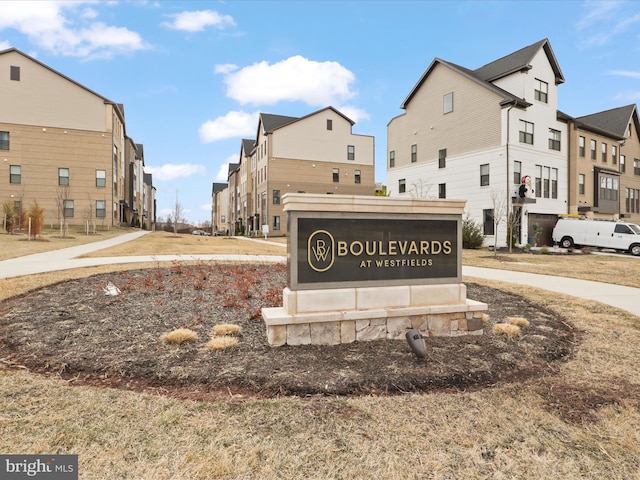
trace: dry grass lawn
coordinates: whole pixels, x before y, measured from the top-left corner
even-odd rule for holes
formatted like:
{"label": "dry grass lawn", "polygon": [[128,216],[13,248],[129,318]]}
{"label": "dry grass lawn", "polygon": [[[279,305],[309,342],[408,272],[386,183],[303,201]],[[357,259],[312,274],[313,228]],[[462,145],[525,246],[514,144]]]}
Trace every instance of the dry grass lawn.
{"label": "dry grass lawn", "polygon": [[[640,318],[609,307],[545,291],[474,279],[478,282],[523,295],[529,300],[563,315],[582,335],[576,355],[555,374],[519,384],[499,385],[482,391],[393,396],[284,398],[266,400],[235,395],[213,403],[195,402],[126,391],[70,386],[64,380],[32,374],[0,355],[0,451],[15,453],[78,453],[81,479],[329,479],[578,479],[640,479],[640,354]],[[517,269],[534,268],[537,273],[560,273],[605,281],[632,276],[637,285],[640,259],[610,257],[519,255]],[[111,266],[14,279],[0,284],[0,297],[11,284],[14,291],[26,290],[55,281],[105,271]],[[498,260],[479,258],[491,254],[484,252],[464,252],[465,263],[497,267]],[[512,341],[526,341],[526,328]],[[504,262],[501,268],[513,267],[515,262]]]}
{"label": "dry grass lawn", "polygon": [[184,235],[176,235],[166,232],[158,231],[146,235],[133,241],[109,248],[94,252],[84,256],[89,257],[120,256],[157,255],[175,254],[177,250],[183,254],[235,254],[286,255],[286,244],[282,240],[278,241],[250,240],[235,237]]}
{"label": "dry grass lawn", "polygon": [[0,233],[0,261],[12,258],[64,248],[71,247],[88,243],[104,240],[133,231],[129,229],[113,228],[109,230],[98,231],[94,234],[88,235],[81,231],[70,229],[67,237],[60,237],[60,231],[55,229],[45,229],[41,235],[35,240],[29,240],[28,235],[23,233],[10,234]]}

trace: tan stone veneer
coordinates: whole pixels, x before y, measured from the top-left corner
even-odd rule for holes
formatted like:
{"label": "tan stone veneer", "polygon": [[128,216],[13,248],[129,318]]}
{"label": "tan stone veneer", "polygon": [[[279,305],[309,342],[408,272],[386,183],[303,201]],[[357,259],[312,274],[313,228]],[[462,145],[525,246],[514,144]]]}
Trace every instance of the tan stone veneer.
{"label": "tan stone veneer", "polygon": [[[292,288],[292,280],[283,293],[283,307],[261,309],[266,326],[268,341],[271,346],[294,345],[330,345],[360,341],[405,339],[406,331],[418,328],[424,336],[482,335],[483,331],[482,313],[488,308],[486,304],[466,298],[466,287],[461,281],[461,242],[458,238],[458,268],[453,278],[440,279],[421,279],[404,282],[396,279],[388,284],[357,282],[354,287],[343,282],[328,285],[306,285],[298,289]],[[289,240],[289,274],[296,278],[295,270],[298,259],[298,233],[295,228],[298,218],[312,217],[318,213],[351,218],[374,214],[382,219],[397,218],[423,219],[452,218],[460,222],[465,202],[452,200],[427,200],[329,195],[289,194],[283,197],[285,211],[289,212],[290,235]],[[462,231],[458,228],[459,238]]]}

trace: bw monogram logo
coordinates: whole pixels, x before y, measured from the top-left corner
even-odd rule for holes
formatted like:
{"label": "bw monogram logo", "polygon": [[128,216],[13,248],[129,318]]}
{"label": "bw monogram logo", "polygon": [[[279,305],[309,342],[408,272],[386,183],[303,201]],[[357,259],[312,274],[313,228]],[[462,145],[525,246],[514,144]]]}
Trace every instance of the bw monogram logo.
{"label": "bw monogram logo", "polygon": [[335,258],[335,242],[333,236],[328,232],[324,230],[316,230],[309,236],[308,243],[308,264],[315,272],[324,272],[328,270],[333,266]]}

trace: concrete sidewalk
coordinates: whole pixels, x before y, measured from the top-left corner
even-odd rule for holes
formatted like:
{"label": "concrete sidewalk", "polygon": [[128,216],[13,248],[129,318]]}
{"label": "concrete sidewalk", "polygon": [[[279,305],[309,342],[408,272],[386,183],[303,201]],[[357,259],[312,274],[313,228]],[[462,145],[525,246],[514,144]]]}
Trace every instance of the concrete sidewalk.
{"label": "concrete sidewalk", "polygon": [[191,261],[210,261],[272,263],[282,262],[286,261],[286,256],[254,255],[147,255],[134,256],[106,257],[76,258],[83,255],[134,240],[150,232],[147,231],[137,231],[132,233],[126,234],[102,241],[46,252],[0,261],[0,279],[12,278],[26,275],[78,268],[112,264],[122,264],[142,262]]}
{"label": "concrete sidewalk", "polygon": [[[0,262],[0,279],[61,270],[111,264],[123,264],[141,262],[187,261],[200,261],[274,263],[287,261],[285,255],[158,255],[116,257],[76,258],[79,256],[133,240],[145,235],[148,231],[137,231],[132,233],[93,243],[6,260]],[[463,266],[462,271],[463,276],[492,280],[538,288],[598,302],[625,310],[640,317],[640,289],[604,283],[554,276],[468,266]],[[251,239],[240,237],[249,241],[264,241],[259,239]]]}

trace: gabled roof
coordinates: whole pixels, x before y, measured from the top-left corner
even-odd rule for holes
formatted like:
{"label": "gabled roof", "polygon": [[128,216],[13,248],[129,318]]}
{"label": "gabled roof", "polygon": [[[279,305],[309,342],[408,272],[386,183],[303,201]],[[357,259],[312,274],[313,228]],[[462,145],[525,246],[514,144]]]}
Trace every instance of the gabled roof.
{"label": "gabled roof", "polygon": [[241,143],[241,147],[242,149],[245,153],[245,155],[249,155],[252,154],[252,153],[255,148],[255,144],[256,144],[255,140],[249,139],[242,139]]}
{"label": "gabled roof", "polygon": [[238,163],[229,163],[228,168],[228,175],[230,175],[234,172],[238,170],[239,170],[240,164]]}
{"label": "gabled roof", "polygon": [[228,187],[228,184],[226,183],[214,182],[212,185],[212,194],[215,194],[221,191],[222,191]]}
{"label": "gabled roof", "polygon": [[564,82],[564,78],[549,42],[547,38],[521,49],[475,70],[474,72],[477,77],[485,81],[492,82],[498,79],[519,71],[528,70],[532,68],[530,62],[540,49],[544,49],[545,53],[554,72],[556,85]]}
{"label": "gabled roof", "polygon": [[43,67],[57,75],[72,83],[103,100],[105,104],[112,105],[120,117],[120,119],[124,125],[125,124],[124,115],[124,105],[116,103],[103,96],[72,79],[34,58],[15,48],[8,48],[10,49],[0,50],[0,55],[2,55],[14,52]]}
{"label": "gabled roof", "polygon": [[260,113],[260,120],[263,126],[263,130],[267,133],[271,133],[276,129],[288,124],[292,123],[298,120],[298,117],[292,117],[288,116],[276,115],[264,113]]}
{"label": "gabled roof", "polygon": [[594,127],[605,132],[609,132],[623,140],[630,122],[634,122],[636,127],[636,131],[640,131],[640,127],[638,117],[636,104],[629,105],[608,110],[576,118],[576,122],[588,126]]}
{"label": "gabled roof", "polygon": [[513,104],[518,107],[527,107],[532,105],[525,100],[510,93],[503,89],[496,86],[492,82],[498,79],[519,71],[532,69],[530,62],[540,49],[544,49],[546,55],[554,72],[556,84],[563,83],[564,78],[548,40],[544,39],[475,70],[471,70],[436,57],[399,108],[406,109],[408,104],[437,65],[442,65],[492,91],[503,98],[500,104],[505,105]]}
{"label": "gabled roof", "polygon": [[501,104],[512,104],[518,107],[523,108],[530,106],[531,104],[505,90],[477,77],[473,71],[436,57],[401,105],[400,108],[405,109],[414,96],[418,91],[436,66],[441,65],[446,67],[470,80],[502,97]]}
{"label": "gabled roof", "polygon": [[267,135],[278,129],[291,124],[308,118],[326,110],[330,110],[342,117],[353,126],[355,122],[343,114],[332,106],[328,106],[316,111],[302,117],[295,117],[276,115],[264,113],[260,113],[260,119],[263,126],[263,130]]}

